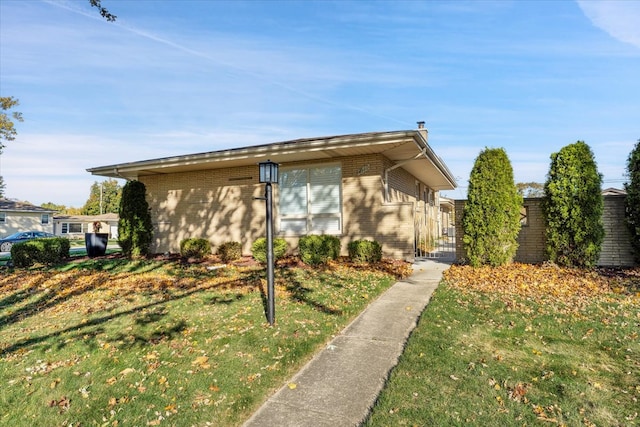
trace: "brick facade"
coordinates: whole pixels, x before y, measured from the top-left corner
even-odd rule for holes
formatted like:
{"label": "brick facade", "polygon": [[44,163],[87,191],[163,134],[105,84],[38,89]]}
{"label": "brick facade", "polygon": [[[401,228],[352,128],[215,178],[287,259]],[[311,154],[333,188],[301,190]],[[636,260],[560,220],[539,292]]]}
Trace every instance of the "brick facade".
{"label": "brick facade", "polygon": [[[153,252],[179,252],[180,240],[191,237],[207,238],[215,248],[228,240],[241,242],[243,253],[250,254],[251,245],[256,239],[265,235],[265,202],[254,198],[264,196],[264,185],[259,183],[257,166],[216,169],[188,172],[143,176],[139,179],[145,184],[154,226]],[[280,168],[340,163],[342,170],[342,218],[343,222],[341,238],[343,255],[347,253],[347,243],[359,239],[374,239],[381,243],[384,257],[412,260],[414,256],[415,233],[414,220],[416,193],[427,187],[402,168],[397,168],[388,172],[390,201],[385,201],[384,171],[394,164],[381,154],[327,159],[326,163],[315,161],[282,164]],[[274,199],[275,237],[281,237],[278,228],[278,187],[274,185]],[[295,253],[299,236],[282,236],[288,241],[290,250]],[[432,206],[433,215],[437,216],[437,206]]]}
{"label": "brick facade", "polygon": [[[604,266],[635,266],[634,262],[629,233],[625,223],[625,209],[624,204],[625,196],[604,196],[604,207],[603,220],[605,231],[605,235],[599,260],[597,265]],[[546,239],[545,234],[545,222],[541,207],[542,198],[525,198],[523,205],[526,210],[526,224],[521,229],[518,238],[519,247],[514,261],[526,263],[539,263],[548,259],[545,254]],[[456,250],[456,259],[461,260],[465,259],[466,255],[463,244],[462,217],[465,201],[456,199],[455,204]]]}

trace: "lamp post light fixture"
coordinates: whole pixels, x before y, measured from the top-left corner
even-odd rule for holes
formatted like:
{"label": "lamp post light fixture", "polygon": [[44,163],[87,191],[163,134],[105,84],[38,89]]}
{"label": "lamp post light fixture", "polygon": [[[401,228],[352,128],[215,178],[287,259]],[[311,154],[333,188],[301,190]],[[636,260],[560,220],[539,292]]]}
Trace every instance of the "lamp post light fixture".
{"label": "lamp post light fixture", "polygon": [[259,182],[265,184],[266,218],[267,273],[267,319],[270,325],[274,326],[275,318],[275,301],[274,270],[273,235],[272,195],[272,184],[277,184],[278,180],[278,164],[267,160],[268,161],[259,163]]}

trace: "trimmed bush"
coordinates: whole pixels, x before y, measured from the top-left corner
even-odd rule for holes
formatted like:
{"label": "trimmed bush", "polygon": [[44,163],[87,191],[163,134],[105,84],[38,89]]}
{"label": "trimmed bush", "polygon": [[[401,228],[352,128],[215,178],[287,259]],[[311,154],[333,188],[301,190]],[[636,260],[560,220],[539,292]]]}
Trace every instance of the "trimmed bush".
{"label": "trimmed bush", "polygon": [[241,243],[234,241],[229,241],[231,242],[226,242],[219,246],[218,250],[218,254],[223,262],[228,262],[233,261],[239,259],[242,255],[242,248]]}
{"label": "trimmed bush", "polygon": [[62,263],[65,259],[69,257],[70,243],[67,238],[59,237],[49,238],[35,239],[13,245],[11,249],[11,260],[16,267],[25,268],[37,264],[52,265]]}
{"label": "trimmed bush", "polygon": [[182,257],[187,258],[193,258],[198,260],[202,259],[211,253],[211,245],[209,241],[203,238],[188,238],[181,241],[180,246],[180,252]]}
{"label": "trimmed bush", "polygon": [[582,140],[564,147],[557,153],[551,154],[551,163],[545,186],[545,196],[542,206],[546,222],[547,253],[550,260],[562,266],[581,267],[593,267],[597,263],[605,233],[602,217],[604,209],[603,197],[601,193],[602,176],[598,171],[594,156],[589,146]]}
{"label": "trimmed bush", "polygon": [[310,235],[299,238],[299,251],[301,260],[306,264],[313,265],[325,264],[331,259],[335,259],[339,256],[341,245],[340,241],[336,236],[326,235]]}
{"label": "trimmed bush", "polygon": [[512,166],[505,150],[501,148],[485,148],[477,157],[470,175],[468,191],[468,200],[464,207],[462,221],[464,246],[471,265],[475,267],[482,265],[499,266],[512,262],[518,247],[517,239],[520,228],[520,214],[523,200],[514,182]]}
{"label": "trimmed bush", "polygon": [[626,210],[625,212],[626,222],[630,233],[631,243],[634,253],[636,261],[640,263],[640,138],[634,148],[630,153],[627,160],[627,167],[626,171],[629,182],[625,183],[624,187],[627,194],[625,201]]}
{"label": "trimmed bush", "polygon": [[127,182],[123,188],[119,209],[119,223],[118,221],[119,233],[118,242],[122,250],[123,254],[129,258],[143,257],[149,255],[153,232],[153,226],[148,203],[146,200],[146,187],[142,182],[135,180]]}
{"label": "trimmed bush", "polygon": [[[253,258],[259,262],[266,263],[267,259],[266,238],[262,237],[257,239],[252,245],[251,250]],[[286,254],[287,248],[287,244],[285,240],[281,238],[274,238],[273,241],[274,258],[274,262],[281,258]]]}
{"label": "trimmed bush", "polygon": [[377,241],[363,240],[358,240],[348,243],[348,251],[350,259],[355,262],[379,262],[382,257],[382,247]]}

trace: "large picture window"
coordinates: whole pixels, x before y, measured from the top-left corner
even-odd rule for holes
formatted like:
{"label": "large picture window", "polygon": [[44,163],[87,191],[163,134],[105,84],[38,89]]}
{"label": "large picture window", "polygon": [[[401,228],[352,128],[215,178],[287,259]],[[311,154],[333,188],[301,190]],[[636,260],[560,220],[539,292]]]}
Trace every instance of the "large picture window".
{"label": "large picture window", "polygon": [[285,169],[280,171],[279,184],[279,230],[286,234],[298,234],[302,235],[312,233],[338,234],[342,232],[341,203],[341,165],[329,165],[313,167]]}
{"label": "large picture window", "polygon": [[61,226],[61,234],[81,233],[82,231],[82,223],[62,223]]}

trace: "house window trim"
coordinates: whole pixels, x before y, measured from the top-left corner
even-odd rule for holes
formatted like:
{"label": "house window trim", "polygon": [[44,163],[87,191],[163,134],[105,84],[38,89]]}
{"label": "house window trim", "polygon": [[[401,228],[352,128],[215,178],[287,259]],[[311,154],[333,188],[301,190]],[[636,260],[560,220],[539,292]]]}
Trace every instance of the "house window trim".
{"label": "house window trim", "polygon": [[7,221],[7,216],[5,212],[0,212],[0,224],[5,224]]}
{"label": "house window trim", "polygon": [[[74,234],[81,234],[84,227],[82,222],[61,222],[61,229],[60,233],[63,235]],[[72,224],[79,224],[80,226],[80,231],[69,231],[70,225]]]}
{"label": "house window trim", "polygon": [[51,221],[50,216],[48,213],[46,214],[41,214],[41,224],[44,225],[49,225]]}
{"label": "house window trim", "polygon": [[[317,234],[325,234],[339,236],[343,235],[344,231],[343,215],[343,166],[341,162],[329,162],[327,163],[318,163],[299,165],[294,165],[280,168],[280,173],[295,170],[301,170],[303,169],[307,171],[306,193],[306,214],[301,214],[283,215],[281,212],[280,197],[278,197],[278,206],[276,216],[276,233],[281,236],[286,237],[293,237]],[[338,204],[339,208],[337,213],[312,213],[310,196],[311,192],[311,169],[328,168],[330,167],[339,167],[340,171],[340,178],[338,188]],[[334,218],[338,220],[338,231],[325,231],[313,229],[313,220],[326,219]],[[283,219],[298,220],[305,220],[305,230],[301,231],[282,230],[281,223]],[[280,191],[280,185],[278,185],[278,191]]]}

